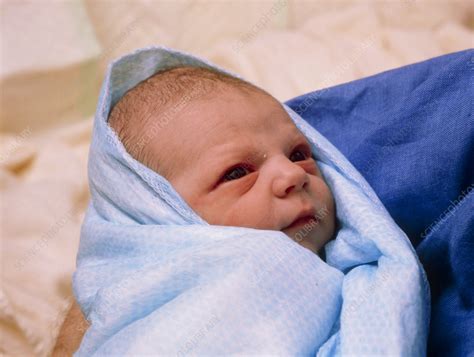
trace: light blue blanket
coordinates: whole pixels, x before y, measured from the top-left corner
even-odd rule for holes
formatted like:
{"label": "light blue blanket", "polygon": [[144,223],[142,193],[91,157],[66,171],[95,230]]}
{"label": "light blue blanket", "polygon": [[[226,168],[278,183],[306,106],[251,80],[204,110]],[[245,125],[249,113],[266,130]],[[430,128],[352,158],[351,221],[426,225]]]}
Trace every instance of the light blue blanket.
{"label": "light blue blanket", "polygon": [[404,233],[397,227],[365,180],[336,148],[288,107],[284,106],[295,124],[309,140],[320,168],[335,198],[339,229],[336,239],[326,244],[326,262],[279,231],[209,225],[194,212],[163,177],[131,158],[107,123],[109,111],[125,92],[161,69],[181,64],[222,69],[190,55],[160,47],[141,49],[110,64],[102,89],[95,119],[89,159],[89,179],[91,199],[82,228],[76,271],[73,278],[74,292],[90,325],[75,356],[140,354],[157,355],[299,355],[303,356],[366,355],[425,356],[429,314],[429,289],[424,273],[412,247]]}

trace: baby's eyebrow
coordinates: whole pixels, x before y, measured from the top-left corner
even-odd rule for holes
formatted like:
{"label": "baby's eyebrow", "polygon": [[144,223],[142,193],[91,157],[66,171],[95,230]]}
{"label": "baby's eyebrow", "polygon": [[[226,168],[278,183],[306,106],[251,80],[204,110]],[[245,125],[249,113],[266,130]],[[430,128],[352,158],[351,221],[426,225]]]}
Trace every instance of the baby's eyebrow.
{"label": "baby's eyebrow", "polygon": [[302,132],[298,130],[297,134],[294,137],[292,143],[292,145],[294,145],[299,142],[305,143],[307,145],[311,148],[311,145],[309,141],[306,137]]}
{"label": "baby's eyebrow", "polygon": [[236,150],[229,150],[228,155],[225,155],[226,159],[222,161],[225,165],[230,165],[229,160],[241,161],[245,162],[254,163],[264,158],[265,152],[263,149],[247,144],[239,145]]}
{"label": "baby's eyebrow", "polygon": [[[255,163],[261,161],[263,161],[266,155],[266,151],[260,147],[253,144],[245,144],[243,143],[235,148],[228,149],[218,156],[225,156],[225,159],[219,160],[219,164],[217,166],[220,170],[224,166],[235,164],[239,161],[243,163]],[[297,146],[302,144],[306,145],[311,149],[310,143],[304,135],[300,131],[292,133],[286,144],[288,150],[290,150]],[[228,162],[230,161],[236,161],[234,162]]]}

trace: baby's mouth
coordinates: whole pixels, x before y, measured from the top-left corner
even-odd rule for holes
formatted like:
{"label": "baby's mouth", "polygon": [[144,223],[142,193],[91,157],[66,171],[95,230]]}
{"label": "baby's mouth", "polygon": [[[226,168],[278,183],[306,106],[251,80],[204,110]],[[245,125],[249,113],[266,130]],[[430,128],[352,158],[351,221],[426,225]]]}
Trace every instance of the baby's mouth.
{"label": "baby's mouth", "polygon": [[298,228],[302,227],[306,225],[309,227],[313,227],[319,224],[321,220],[317,217],[313,215],[309,215],[304,217],[296,219],[295,221],[288,226],[284,228],[284,230]]}

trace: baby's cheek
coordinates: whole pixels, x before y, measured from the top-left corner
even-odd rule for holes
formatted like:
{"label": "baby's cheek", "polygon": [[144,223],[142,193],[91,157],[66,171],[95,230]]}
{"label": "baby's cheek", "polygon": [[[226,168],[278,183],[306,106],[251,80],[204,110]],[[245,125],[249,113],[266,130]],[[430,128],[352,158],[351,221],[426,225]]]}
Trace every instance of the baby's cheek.
{"label": "baby's cheek", "polygon": [[197,210],[199,211],[197,211],[204,220],[210,224],[215,225],[226,225],[224,224],[223,223],[223,215],[219,212],[221,212],[220,209],[211,204],[206,206],[207,205],[200,206]]}
{"label": "baby's cheek", "polygon": [[223,197],[210,197],[210,196],[203,199],[195,200],[192,207],[205,221],[212,225],[235,226],[240,226],[245,218],[239,210],[236,210],[231,201]]}
{"label": "baby's cheek", "polygon": [[191,195],[186,197],[186,195],[180,194],[187,203],[194,211],[196,213],[204,220],[208,223],[214,225],[220,224],[215,220],[219,217],[214,213],[216,211],[213,207],[212,203],[207,201],[202,197],[195,196]]}
{"label": "baby's cheek", "polygon": [[269,204],[270,200],[262,198],[251,197],[240,203],[242,203],[233,213],[232,215],[234,219],[240,226],[259,229],[279,230],[279,220],[275,216],[273,207]]}
{"label": "baby's cheek", "polygon": [[246,227],[251,228],[264,228],[265,224],[265,214],[257,207],[257,204],[247,205],[243,201],[238,201],[224,209],[220,209],[221,220],[223,225],[232,226]]}
{"label": "baby's cheek", "polygon": [[326,188],[325,193],[325,211],[323,211],[323,214],[325,214],[328,216],[328,220],[330,220],[334,221],[336,214],[335,209],[335,202],[332,193],[329,188]]}
{"label": "baby's cheek", "polygon": [[330,190],[328,187],[328,192],[326,198],[325,211],[324,209],[321,213],[326,224],[328,232],[328,235],[327,240],[329,241],[333,236],[335,232],[337,224],[336,223],[336,210],[335,201]]}
{"label": "baby's cheek", "polygon": [[252,219],[253,212],[248,210],[242,203],[242,202],[238,200],[230,204],[220,210],[222,218],[224,224],[229,226],[254,227],[254,223]]}
{"label": "baby's cheek", "polygon": [[209,194],[201,197],[196,197],[190,200],[189,204],[197,214],[207,222],[212,225],[235,226],[262,229],[279,229],[271,207],[268,207],[268,202],[262,197],[257,197],[250,192],[243,195],[237,195],[228,190],[222,190],[213,194]]}
{"label": "baby's cheek", "polygon": [[312,176],[313,182],[313,189],[317,199],[324,202],[329,205],[330,204],[332,205],[333,200],[333,196],[331,191],[329,187],[325,181],[322,177]]}

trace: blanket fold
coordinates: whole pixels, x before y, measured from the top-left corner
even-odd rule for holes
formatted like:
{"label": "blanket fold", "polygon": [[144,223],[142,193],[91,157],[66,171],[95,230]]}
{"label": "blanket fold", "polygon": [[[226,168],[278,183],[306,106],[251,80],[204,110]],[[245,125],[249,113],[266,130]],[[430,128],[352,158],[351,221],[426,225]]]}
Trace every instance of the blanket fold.
{"label": "blanket fold", "polygon": [[335,147],[288,106],[284,106],[294,123],[308,139],[317,162],[334,196],[339,228],[336,238],[325,246],[326,262],[279,231],[210,225],[195,213],[163,177],[132,158],[106,122],[111,108],[125,92],[160,70],[182,64],[211,68],[236,76],[210,63],[188,54],[160,47],[152,47],[139,50],[110,64],[103,84],[96,114],[89,158],[89,179],[91,199],[82,228],[76,271],[73,278],[74,293],[85,315],[91,324],[75,356],[118,354],[214,355],[233,354],[309,355],[386,354],[405,356],[425,355],[429,309],[429,293],[425,274],[407,237],[393,221],[371,188],[358,172]]}

